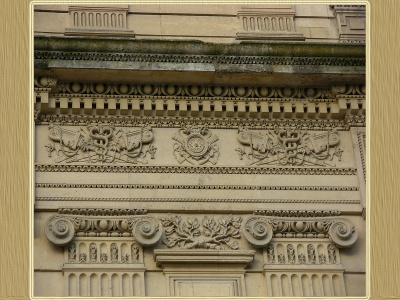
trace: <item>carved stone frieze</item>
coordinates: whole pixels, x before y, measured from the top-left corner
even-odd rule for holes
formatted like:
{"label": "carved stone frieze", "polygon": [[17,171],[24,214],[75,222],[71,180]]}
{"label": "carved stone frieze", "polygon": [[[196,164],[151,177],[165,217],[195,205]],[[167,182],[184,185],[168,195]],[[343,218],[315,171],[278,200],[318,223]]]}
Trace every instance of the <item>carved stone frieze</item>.
{"label": "carved stone frieze", "polygon": [[118,183],[120,184],[101,183],[87,184],[75,183],[71,184],[67,183],[36,183],[34,187],[39,188],[104,188],[127,189],[193,189],[216,190],[288,190],[311,191],[358,191],[360,187],[354,186],[281,186],[249,185],[188,185],[178,184],[174,185],[164,184],[126,184]]}
{"label": "carved stone frieze", "polygon": [[181,129],[171,138],[177,142],[173,144],[173,155],[180,164],[186,161],[195,165],[202,165],[208,162],[216,165],[219,155],[219,147],[217,143],[218,137],[205,127],[197,126],[188,126]]}
{"label": "carved stone frieze", "polygon": [[62,201],[68,202],[69,201],[88,201],[105,202],[109,201],[116,202],[182,202],[180,203],[196,202],[207,203],[205,202],[222,203],[305,203],[338,204],[360,204],[360,200],[338,199],[292,199],[262,199],[258,198],[254,199],[244,198],[240,199],[236,198],[213,198],[209,199],[205,198],[157,198],[155,201],[155,198],[102,198],[94,197],[96,198],[86,197],[36,197],[36,201],[42,201],[46,202],[47,201],[51,202]]}
{"label": "carved stone frieze", "polygon": [[205,216],[200,224],[197,218],[187,218],[185,222],[181,216],[177,216],[168,215],[168,217],[161,217],[162,222],[165,229],[166,240],[164,242],[170,249],[176,246],[188,249],[198,248],[223,250],[225,245],[230,249],[238,249],[238,245],[236,241],[230,241],[232,238],[237,239],[241,237],[239,231],[242,219],[239,217],[230,216],[226,218],[222,217],[216,219],[212,217]]}
{"label": "carved stone frieze", "polygon": [[247,157],[247,165],[259,165],[300,166],[327,166],[334,167],[337,165],[332,161],[336,157],[340,162],[343,151],[338,147],[340,140],[338,132],[336,130],[319,133],[311,133],[292,128],[278,129],[273,131],[261,132],[250,131],[248,128],[239,128],[238,141],[247,147],[236,149],[239,154],[240,158]]}
{"label": "carved stone frieze", "polygon": [[[205,126],[209,129],[237,129],[241,127],[247,127],[251,129],[264,130],[272,130],[277,127],[295,127],[301,130],[335,130],[348,131],[352,127],[366,127],[365,115],[345,116],[345,118],[340,120],[324,119],[315,119],[273,120],[265,118],[253,119],[227,118],[208,118],[202,117],[198,118],[182,117],[167,117],[115,116],[90,116],[54,114],[49,115],[38,113],[38,117],[35,121],[37,125],[47,125],[53,122],[62,125],[89,125],[96,124],[100,121],[105,124],[108,123],[118,124],[120,126],[131,126],[140,127],[149,125],[159,128],[181,128],[183,123],[192,126]],[[267,116],[270,114],[273,119],[272,112],[268,112]]]}
{"label": "carved stone frieze", "polygon": [[45,231],[47,238],[53,243],[57,245],[65,245],[72,241],[75,236],[82,237],[128,237],[133,236],[137,242],[144,246],[151,246],[158,242],[162,234],[162,230],[160,221],[153,217],[144,215],[120,216],[100,216],[95,213],[95,215],[85,215],[79,214],[75,215],[67,214],[61,214],[51,217],[46,224]]}
{"label": "carved stone frieze", "polygon": [[97,83],[93,82],[57,82],[57,78],[41,77],[35,77],[35,88],[47,87],[52,86],[54,88],[52,92],[59,97],[68,96],[90,97],[97,96],[109,96],[113,95],[121,98],[132,97],[151,99],[170,99],[171,95],[175,98],[186,98],[204,100],[218,99],[223,98],[227,100],[236,98],[241,99],[247,98],[251,100],[255,98],[260,99],[288,102],[295,100],[302,100],[307,101],[311,100],[319,102],[333,102],[337,96],[357,97],[361,99],[365,97],[365,85],[350,84],[344,85],[337,85],[326,88],[306,87],[302,88],[292,87],[250,86],[207,85],[173,85],[123,83],[122,84],[102,82]]}
{"label": "carved stone frieze", "polygon": [[281,57],[265,55],[265,56],[216,55],[195,55],[173,54],[118,53],[96,52],[62,51],[52,51],[34,50],[34,60],[44,60],[48,59],[67,60],[100,61],[143,62],[198,63],[209,63],[233,65],[235,64],[256,65],[315,65],[338,66],[365,66],[366,61],[365,58],[349,57],[344,58],[340,57]]}
{"label": "carved stone frieze", "polygon": [[111,172],[116,173],[168,173],[191,174],[276,174],[299,175],[357,175],[357,169],[353,168],[303,168],[281,167],[271,167],[267,168],[257,167],[223,167],[211,166],[207,167],[197,166],[150,166],[128,165],[58,165],[36,164],[35,167],[35,172],[92,172],[107,173]]}
{"label": "carved stone frieze", "polygon": [[244,235],[248,242],[255,247],[265,247],[271,240],[274,236],[278,238],[283,237],[289,238],[296,237],[301,238],[305,237],[310,238],[327,238],[338,247],[350,247],[356,242],[358,235],[356,227],[351,222],[346,219],[338,217],[331,217],[321,218],[319,217],[303,219],[305,218],[292,218],[251,216],[247,219],[244,226]]}
{"label": "carved stone frieze", "polygon": [[310,211],[306,210],[302,211],[298,210],[258,210],[253,213],[256,215],[270,216],[283,217],[322,217],[337,216],[341,215],[341,211],[331,210],[333,211]]}
{"label": "carved stone frieze", "polygon": [[153,136],[152,130],[150,126],[144,126],[140,128],[130,130],[109,125],[98,124],[87,126],[82,126],[77,130],[68,129],[52,123],[49,126],[49,131],[48,136],[51,142],[46,147],[50,158],[55,150],[56,155],[55,162],[58,163],[62,162],[67,163],[79,162],[88,163],[114,163],[118,162],[127,163],[141,163],[146,164],[147,160],[144,159],[148,152],[153,159],[156,149],[152,144],[145,149],[145,145],[151,143]]}

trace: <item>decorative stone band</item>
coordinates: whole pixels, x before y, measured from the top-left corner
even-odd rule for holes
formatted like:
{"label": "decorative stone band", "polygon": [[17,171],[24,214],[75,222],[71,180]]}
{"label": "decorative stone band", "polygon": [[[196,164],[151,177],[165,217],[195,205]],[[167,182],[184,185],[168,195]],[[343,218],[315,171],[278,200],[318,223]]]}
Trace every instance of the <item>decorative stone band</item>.
{"label": "decorative stone band", "polygon": [[152,246],[158,242],[162,234],[162,226],[159,220],[150,216],[136,215],[123,217],[103,216],[64,215],[57,215],[50,218],[46,224],[45,231],[47,238],[54,244],[62,246],[71,242],[74,236],[105,237],[109,236],[114,237],[134,237],[138,243],[144,246]]}
{"label": "decorative stone band", "polygon": [[241,199],[236,198],[234,199],[230,198],[230,199],[213,198],[209,199],[203,198],[131,198],[102,198],[80,197],[36,197],[36,202],[49,202],[64,201],[71,202],[69,201],[85,202],[89,201],[98,202],[152,202],[150,203],[159,202],[179,202],[186,203],[190,202],[203,203],[207,202],[210,203],[311,203],[334,204],[360,204],[360,200],[342,200],[316,199],[262,199],[258,198],[254,199],[245,198]]}
{"label": "decorative stone band", "polygon": [[283,102],[290,102],[294,100],[303,100],[308,101],[313,100],[317,102],[333,102],[337,97],[349,99],[352,98],[363,99],[366,95],[366,90],[365,85],[360,84],[334,85],[328,88],[306,87],[307,88],[287,87],[254,86],[202,85],[190,85],[172,84],[168,85],[150,84],[122,83],[121,84],[109,82],[99,83],[93,82],[89,83],[83,82],[57,82],[57,78],[43,77],[37,77],[34,79],[35,87],[35,91],[40,91],[44,88],[51,88],[56,97],[78,97],[83,98],[101,96],[113,96],[119,98],[167,99],[182,99],[215,100],[219,99],[230,100],[234,99],[241,100],[280,100]]}
{"label": "decorative stone band", "polygon": [[356,242],[358,235],[356,227],[347,219],[337,217],[315,218],[310,219],[296,218],[287,218],[259,216],[251,216],[246,221],[243,229],[245,238],[247,239],[249,243],[255,247],[266,247],[273,237],[314,237],[316,236],[322,238],[329,237],[330,241],[338,247],[350,247]]}
{"label": "decorative stone band", "polygon": [[297,128],[301,130],[331,130],[335,129],[343,131],[348,131],[352,127],[366,127],[365,116],[345,116],[344,119],[337,120],[327,119],[286,119],[284,120],[274,119],[271,111],[271,119],[253,117],[249,119],[235,117],[229,118],[197,117],[189,117],[173,116],[157,117],[135,116],[127,111],[127,115],[123,116],[77,115],[59,114],[57,113],[49,115],[43,114],[38,108],[35,112],[35,125],[48,125],[52,122],[62,125],[88,125],[101,122],[105,124],[109,123],[118,124],[118,126],[139,127],[149,125],[153,128],[181,128],[183,123],[189,125],[207,126],[210,129],[237,129],[242,126],[250,129],[273,130],[276,126],[281,127],[289,126]]}
{"label": "decorative stone band", "polygon": [[365,58],[351,57],[346,58],[340,57],[279,57],[266,55],[264,56],[246,56],[212,55],[196,55],[174,54],[116,53],[85,52],[47,51],[35,50],[34,55],[35,63],[38,67],[43,60],[69,60],[92,61],[123,62],[148,62],[155,63],[159,62],[166,63],[198,63],[219,64],[238,65],[236,64],[255,65],[307,65],[330,66],[365,66],[366,61]]}
{"label": "decorative stone band", "polygon": [[190,174],[274,174],[297,175],[357,175],[357,168],[321,168],[287,167],[246,167],[240,166],[236,167],[202,166],[157,166],[125,165],[65,165],[35,164],[35,172],[80,172],[111,173],[167,173]]}

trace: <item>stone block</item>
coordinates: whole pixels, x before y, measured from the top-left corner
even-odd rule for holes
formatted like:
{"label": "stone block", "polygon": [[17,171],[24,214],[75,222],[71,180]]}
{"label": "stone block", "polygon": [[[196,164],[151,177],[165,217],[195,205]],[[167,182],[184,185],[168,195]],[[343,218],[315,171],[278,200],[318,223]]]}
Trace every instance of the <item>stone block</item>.
{"label": "stone block", "polygon": [[68,112],[68,105],[69,99],[67,98],[60,98],[60,113],[63,114],[67,114]]}
{"label": "stone block", "polygon": [[255,102],[250,102],[249,105],[249,116],[255,118],[253,117],[257,117],[257,103]]}
{"label": "stone block", "polygon": [[80,112],[80,102],[81,102],[79,98],[72,98],[72,113],[75,114],[79,114]]}
{"label": "stone block", "polygon": [[192,101],[191,104],[191,116],[198,116],[199,112],[199,105],[198,101]]}
{"label": "stone block", "polygon": [[180,100],[179,103],[179,116],[186,116],[187,114],[187,104],[185,100]]}
{"label": "stone block", "polygon": [[115,115],[116,113],[116,99],[109,98],[107,102],[108,104],[108,114]]}
{"label": "stone block", "polygon": [[210,116],[211,112],[211,105],[210,101],[204,101],[203,100],[202,105],[203,116],[207,117]]}
{"label": "stone block", "polygon": [[234,103],[232,102],[226,102],[226,116],[229,117],[233,116],[234,114]]}
{"label": "stone block", "polygon": [[220,101],[214,101],[214,116],[217,117],[221,117],[222,115],[222,102]]}
{"label": "stone block", "polygon": [[132,110],[132,114],[135,115],[139,115],[140,113],[140,101],[137,99],[133,99],[131,100]]}
{"label": "stone block", "polygon": [[260,107],[261,105],[261,117],[263,118],[267,118],[269,115],[269,107],[267,102],[261,102]]}
{"label": "stone block", "polygon": [[121,99],[119,100],[120,108],[120,113],[123,115],[127,115],[128,113],[128,100],[126,99]]}
{"label": "stone block", "polygon": [[163,100],[156,100],[156,115],[159,116],[163,116],[164,110],[164,104]]}
{"label": "stone block", "polygon": [[246,111],[246,103],[244,102],[238,102],[237,105],[238,116],[241,117],[245,117]]}
{"label": "stone block", "polygon": [[144,115],[147,116],[151,116],[152,114],[152,104],[151,100],[146,100],[148,99],[144,100]]}
{"label": "stone block", "polygon": [[104,99],[96,99],[96,113],[102,115],[104,112]]}
{"label": "stone block", "polygon": [[85,98],[84,101],[84,113],[87,114],[91,114],[92,112],[92,103],[93,103],[92,99],[88,98]]}

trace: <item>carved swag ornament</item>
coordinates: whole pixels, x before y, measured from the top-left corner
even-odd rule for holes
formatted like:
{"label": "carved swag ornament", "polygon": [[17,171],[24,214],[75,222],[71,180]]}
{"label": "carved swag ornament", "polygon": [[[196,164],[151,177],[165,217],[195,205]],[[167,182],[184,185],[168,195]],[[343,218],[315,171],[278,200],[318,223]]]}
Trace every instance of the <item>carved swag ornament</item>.
{"label": "carved swag ornament", "polygon": [[177,246],[188,249],[198,248],[223,250],[225,245],[231,249],[238,249],[238,243],[235,241],[230,241],[231,238],[240,238],[239,228],[240,229],[242,218],[230,216],[226,218],[222,217],[216,220],[214,218],[205,216],[200,224],[197,218],[192,219],[187,218],[185,223],[180,216],[174,216],[168,215],[168,218],[160,218],[165,229],[166,241],[163,242],[170,248]]}
{"label": "carved swag ornament", "polygon": [[219,148],[217,144],[218,137],[211,132],[210,130],[203,126],[193,126],[188,126],[179,130],[180,131],[173,135],[172,139],[176,141],[173,146],[173,152],[174,156],[181,165],[185,160],[194,165],[203,165],[209,161],[213,164],[216,164],[219,156]]}
{"label": "carved swag ornament", "polygon": [[144,145],[149,144],[153,139],[153,134],[150,126],[145,126],[129,130],[125,128],[120,128],[109,125],[104,125],[100,124],[79,127],[79,130],[72,130],[50,123],[48,136],[51,141],[47,146],[49,157],[52,157],[52,152],[56,151],[57,157],[55,160],[56,163],[64,162],[69,163],[77,162],[100,163],[113,163],[118,162],[135,164],[140,163],[146,164],[147,160],[144,159],[148,152],[153,160],[156,149],[153,145],[149,145],[145,150]]}
{"label": "carved swag ornament", "polygon": [[240,127],[239,130],[238,139],[241,144],[250,147],[237,148],[236,150],[239,154],[241,161],[244,155],[248,160],[247,165],[268,165],[291,166],[298,166],[302,165],[309,166],[325,166],[336,167],[333,159],[336,155],[340,162],[343,151],[337,147],[339,143],[339,136],[337,130],[328,131],[321,133],[310,133],[291,128],[279,129],[272,131],[261,132],[251,131],[247,128]]}

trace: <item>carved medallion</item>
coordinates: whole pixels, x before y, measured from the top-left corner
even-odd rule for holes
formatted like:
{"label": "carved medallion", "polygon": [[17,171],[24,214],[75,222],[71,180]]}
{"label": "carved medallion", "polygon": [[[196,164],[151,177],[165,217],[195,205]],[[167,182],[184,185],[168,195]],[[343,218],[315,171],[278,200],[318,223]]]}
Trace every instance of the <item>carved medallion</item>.
{"label": "carved medallion", "polygon": [[215,165],[219,156],[219,148],[216,142],[218,141],[218,137],[212,134],[210,130],[202,126],[189,126],[182,129],[172,137],[176,142],[173,147],[174,147],[173,152],[174,156],[179,163],[183,163],[185,160],[192,164],[196,165],[200,165],[204,164],[208,161]]}
{"label": "carved medallion", "polygon": [[52,142],[46,145],[50,158],[54,150],[57,154],[56,163],[62,162],[67,163],[79,162],[92,163],[140,163],[147,164],[145,157],[148,152],[153,160],[156,149],[153,145],[148,145],[145,150],[145,145],[151,143],[153,136],[152,130],[150,126],[146,126],[129,130],[108,125],[104,125],[100,124],[82,127],[77,130],[73,130],[62,127],[58,125],[50,124],[48,137]]}
{"label": "carved medallion", "polygon": [[261,132],[250,131],[248,128],[239,128],[238,140],[242,144],[250,147],[238,148],[236,150],[239,154],[241,160],[246,156],[248,165],[268,165],[291,166],[328,166],[332,167],[337,166],[333,161],[335,155],[340,162],[343,151],[337,147],[339,143],[339,136],[336,130],[319,133],[311,133],[290,128],[282,129],[277,129],[273,131]]}

